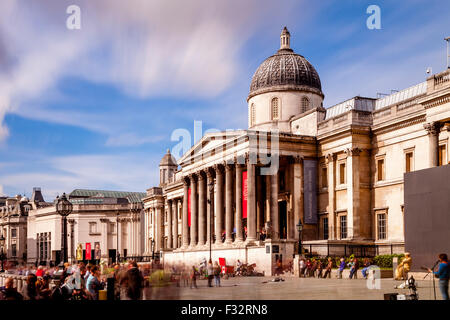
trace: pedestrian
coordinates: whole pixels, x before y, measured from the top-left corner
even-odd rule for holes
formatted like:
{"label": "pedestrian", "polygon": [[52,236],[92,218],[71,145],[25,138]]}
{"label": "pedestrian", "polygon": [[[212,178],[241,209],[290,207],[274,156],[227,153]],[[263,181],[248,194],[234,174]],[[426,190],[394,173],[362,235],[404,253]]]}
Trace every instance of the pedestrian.
{"label": "pedestrian", "polygon": [[36,276],[38,277],[42,277],[44,274],[44,268],[43,266],[39,266],[36,272]]}
{"label": "pedestrian", "polygon": [[86,282],[87,289],[91,296],[92,300],[98,300],[99,296],[99,290],[103,289],[104,285],[100,280],[100,271],[97,265],[91,267],[90,273]]}
{"label": "pedestrian", "polygon": [[350,273],[349,278],[352,279],[352,278],[357,279],[357,272],[359,268],[359,263],[357,258],[355,257],[351,263],[350,267]]}
{"label": "pedestrian", "polygon": [[208,285],[208,287],[212,287],[212,281],[214,274],[214,269],[212,264],[212,260],[210,259],[209,258],[207,269]]}
{"label": "pedestrian", "polygon": [[338,271],[338,279],[342,279],[342,273],[345,268],[346,262],[345,264],[345,260],[346,259],[342,258],[340,259],[340,263]]}
{"label": "pedestrian", "polygon": [[323,278],[327,278],[328,275],[328,278],[331,278],[331,273],[333,265],[333,261],[331,257],[329,257],[328,260],[325,270],[325,272],[323,276]]}
{"label": "pedestrian", "polygon": [[299,275],[300,277],[304,277],[305,270],[306,268],[305,260],[302,258],[301,260],[300,258],[299,267]]}
{"label": "pedestrian", "polygon": [[449,287],[450,269],[450,265],[448,261],[448,257],[446,253],[442,253],[438,255],[439,259],[439,263],[440,261],[439,267],[437,272],[432,271],[434,270],[428,269],[428,272],[433,272],[438,278],[439,276],[439,286],[443,300],[450,300],[449,297]]}
{"label": "pedestrian", "polygon": [[305,278],[306,276],[309,277],[311,276],[312,263],[310,259],[308,259],[306,263]]}
{"label": "pedestrian", "polygon": [[133,260],[128,263],[128,269],[125,274],[123,281],[127,282],[127,287],[126,294],[127,298],[131,300],[140,300],[142,296],[142,291],[144,287],[144,278],[141,271],[138,268],[137,262]]}
{"label": "pedestrian", "polygon": [[220,277],[221,269],[219,265],[216,260],[214,267],[214,275],[215,285],[216,287],[220,287]]}
{"label": "pedestrian", "polygon": [[323,267],[323,263],[319,260],[317,264],[317,276],[318,278],[322,278]]}
{"label": "pedestrian", "polygon": [[190,289],[192,289],[193,285],[197,290],[198,288],[196,283],[197,275],[197,269],[196,271],[195,266],[192,266],[192,268],[190,274]]}
{"label": "pedestrian", "polygon": [[44,275],[40,280],[38,277],[38,280],[36,284],[37,290],[38,296],[39,294],[40,299],[46,300],[50,300],[51,294],[52,293],[50,287],[49,288],[50,277],[48,274],[44,274]]}
{"label": "pedestrian", "polygon": [[317,270],[318,264],[317,260],[314,259],[310,270],[310,277],[314,277],[315,275],[315,271]]}
{"label": "pedestrian", "polygon": [[36,285],[37,279],[36,275],[32,274],[28,274],[26,282],[22,289],[22,293],[24,300],[36,300],[38,299],[38,295]]}
{"label": "pedestrian", "polygon": [[14,286],[14,282],[13,278],[7,278],[6,283],[5,281],[5,286],[0,288],[0,300],[23,300],[23,297],[17,290]]}

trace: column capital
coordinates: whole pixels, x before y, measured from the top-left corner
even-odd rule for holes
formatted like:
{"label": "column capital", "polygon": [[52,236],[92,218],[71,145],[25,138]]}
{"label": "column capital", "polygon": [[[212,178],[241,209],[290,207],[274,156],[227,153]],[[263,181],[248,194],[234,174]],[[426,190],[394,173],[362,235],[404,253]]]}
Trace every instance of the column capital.
{"label": "column capital", "polygon": [[66,221],[70,224],[75,224],[75,220],[73,219],[69,219]]}
{"label": "column capital", "polygon": [[196,182],[198,178],[198,173],[196,172],[197,173],[193,173],[189,174],[189,178],[192,185],[193,182]]}
{"label": "column capital", "polygon": [[348,148],[344,150],[346,151],[344,151],[348,158],[349,155],[350,156],[359,156],[362,151],[362,149],[357,147],[353,148]]}
{"label": "column capital", "polygon": [[186,187],[189,186],[190,182],[190,180],[189,176],[184,176],[186,177],[183,177],[182,181],[184,186]]}
{"label": "column capital", "polygon": [[109,223],[110,221],[110,220],[105,218],[101,218],[100,221],[102,223]]}
{"label": "column capital", "polygon": [[222,173],[223,169],[223,164],[216,164],[213,166],[215,173],[216,171],[216,175],[218,173]]}
{"label": "column capital", "polygon": [[336,160],[337,156],[335,153],[329,153],[325,155],[326,163],[327,164],[331,163],[329,162],[334,162]]}
{"label": "column capital", "polygon": [[440,131],[443,126],[443,123],[439,122],[431,122],[423,125],[425,129],[429,135],[439,135]]}
{"label": "column capital", "polygon": [[210,180],[214,178],[214,173],[215,169],[211,167],[210,168],[206,168],[205,171],[207,179]]}
{"label": "column capital", "polygon": [[232,171],[235,166],[235,164],[227,163],[225,166],[225,171],[227,172]]}
{"label": "column capital", "polygon": [[199,171],[197,174],[197,179],[200,181],[205,179],[206,177],[206,173],[203,171]]}
{"label": "column capital", "polygon": [[304,159],[304,157],[300,155],[293,155],[295,156],[291,156],[290,158],[292,162],[292,163],[296,163],[297,164],[302,163]]}

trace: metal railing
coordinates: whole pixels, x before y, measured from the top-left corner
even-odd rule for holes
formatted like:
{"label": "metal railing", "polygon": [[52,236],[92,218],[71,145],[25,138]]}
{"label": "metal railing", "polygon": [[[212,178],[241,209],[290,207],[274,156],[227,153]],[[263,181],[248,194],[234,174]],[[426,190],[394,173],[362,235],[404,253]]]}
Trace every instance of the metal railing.
{"label": "metal railing", "polygon": [[359,257],[363,258],[365,257],[372,258],[379,255],[390,254],[397,254],[404,253],[404,244],[383,244],[369,245],[347,244],[304,244],[303,248],[306,254],[312,256],[329,256],[333,257],[354,255],[355,257]]}

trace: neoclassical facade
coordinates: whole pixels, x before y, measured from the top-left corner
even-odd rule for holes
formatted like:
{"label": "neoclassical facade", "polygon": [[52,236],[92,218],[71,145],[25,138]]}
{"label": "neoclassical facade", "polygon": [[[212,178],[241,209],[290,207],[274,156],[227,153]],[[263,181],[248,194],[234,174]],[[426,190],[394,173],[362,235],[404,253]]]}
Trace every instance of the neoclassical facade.
{"label": "neoclassical facade", "polygon": [[[96,248],[100,249],[99,256],[112,262],[116,261],[116,257],[134,257],[141,256],[143,251],[143,223],[143,208],[141,199],[147,194],[138,192],[126,192],[97,190],[75,189],[67,196],[73,205],[73,211],[67,218],[67,241],[69,262],[77,260],[77,248],[81,245],[82,253],[82,260],[86,260],[86,250],[91,249],[91,258],[93,261]],[[56,202],[45,202],[34,207],[28,212],[27,227],[27,264],[43,264],[60,263],[61,241],[61,217],[56,211]]]}
{"label": "neoclassical facade", "polygon": [[[404,215],[403,176],[405,172],[448,164],[448,145],[450,134],[450,70],[434,75],[417,85],[378,99],[357,96],[329,108],[323,108],[323,94],[318,73],[304,57],[295,53],[290,47],[290,35],[286,27],[281,34],[279,51],[261,64],[253,76],[248,97],[248,129],[207,134],[177,161],[168,151],[160,163],[160,186],[148,189],[144,201],[144,252],[148,253],[156,249],[166,262],[179,261],[196,264],[204,257],[208,259],[211,252],[214,261],[223,256],[229,264],[234,264],[236,259],[257,265],[258,269],[270,275],[277,258],[285,263],[292,261],[300,235],[296,226],[300,220],[303,226],[301,237],[305,249],[321,255],[346,254],[357,246],[375,250],[377,254],[403,250],[404,240],[403,219]],[[260,237],[265,230],[266,237]]]}

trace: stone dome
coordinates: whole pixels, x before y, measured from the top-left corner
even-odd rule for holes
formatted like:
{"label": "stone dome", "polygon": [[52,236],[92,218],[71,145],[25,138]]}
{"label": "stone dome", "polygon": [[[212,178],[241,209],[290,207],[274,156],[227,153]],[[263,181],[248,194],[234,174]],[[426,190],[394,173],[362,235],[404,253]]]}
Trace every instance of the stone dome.
{"label": "stone dome", "polygon": [[160,162],[159,166],[177,166],[177,164],[176,160],[170,152],[170,149],[168,149],[166,154],[164,156]]}
{"label": "stone dome", "polygon": [[323,95],[321,89],[321,82],[318,73],[308,60],[293,51],[290,47],[290,34],[285,26],[281,34],[281,43],[280,50],[275,54],[266,59],[258,68],[254,74],[251,82],[249,98],[258,94],[266,92],[284,90],[304,90],[308,88],[317,93]]}

